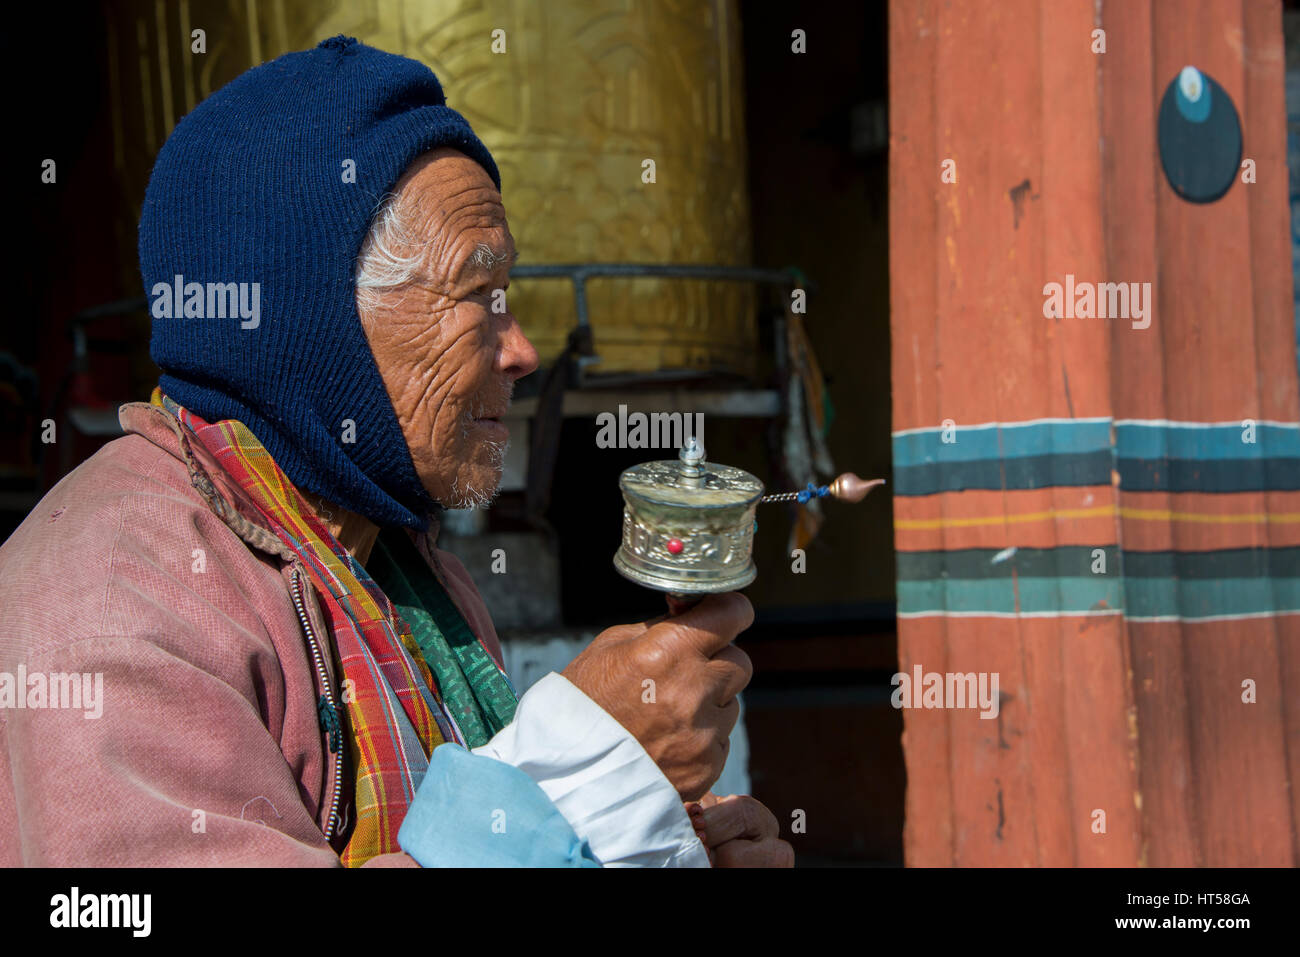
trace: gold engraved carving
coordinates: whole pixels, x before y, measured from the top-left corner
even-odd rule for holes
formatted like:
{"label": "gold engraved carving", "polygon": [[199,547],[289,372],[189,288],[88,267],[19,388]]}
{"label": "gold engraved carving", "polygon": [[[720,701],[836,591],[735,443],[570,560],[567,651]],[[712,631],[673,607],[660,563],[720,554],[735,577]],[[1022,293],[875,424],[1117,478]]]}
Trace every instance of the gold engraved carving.
{"label": "gold engraved carving", "polygon": [[[618,261],[748,265],[750,254],[740,34],[736,0],[591,0],[581,3],[517,3],[510,0],[230,0],[207,3],[124,0],[105,5],[115,158],[123,191],[117,232],[125,265],[134,271],[135,227],[150,168],[163,139],[183,112],[249,67],[340,33],[422,61],[436,71],[452,107],[464,114],[499,162],[503,195],[523,263]],[[597,279],[588,284],[589,311],[601,372],[712,367],[752,373],[757,337],[752,287],[744,283],[656,279]],[[557,355],[576,320],[571,283],[561,280],[520,280],[511,286],[509,305],[546,362]],[[192,30],[205,30],[207,53],[192,53]],[[493,30],[504,30],[505,53],[492,53]],[[642,182],[643,161],[655,160],[655,183]]]}

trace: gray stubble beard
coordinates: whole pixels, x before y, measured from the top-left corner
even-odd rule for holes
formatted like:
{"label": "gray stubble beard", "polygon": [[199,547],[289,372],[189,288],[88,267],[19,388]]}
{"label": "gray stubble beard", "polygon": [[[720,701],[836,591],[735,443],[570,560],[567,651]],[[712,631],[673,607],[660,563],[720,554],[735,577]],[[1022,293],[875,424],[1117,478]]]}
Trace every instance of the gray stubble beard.
{"label": "gray stubble beard", "polygon": [[[459,509],[487,508],[494,502],[499,493],[504,470],[504,461],[509,445],[509,439],[495,441],[487,441],[480,444],[489,450],[490,465],[496,476],[490,488],[478,487],[468,487],[461,485],[459,476],[454,476],[447,501],[442,503],[446,508]],[[462,437],[469,441],[472,419],[468,414],[462,421]]]}

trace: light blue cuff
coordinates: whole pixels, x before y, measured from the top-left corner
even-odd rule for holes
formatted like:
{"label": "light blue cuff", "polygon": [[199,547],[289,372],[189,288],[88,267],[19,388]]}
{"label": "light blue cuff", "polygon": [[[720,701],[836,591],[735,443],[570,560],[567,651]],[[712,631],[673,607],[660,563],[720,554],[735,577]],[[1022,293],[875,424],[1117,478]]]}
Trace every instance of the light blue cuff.
{"label": "light blue cuff", "polygon": [[398,845],[423,867],[600,867],[585,840],[579,839],[570,824],[528,774],[508,764],[449,743],[437,747],[398,834]]}

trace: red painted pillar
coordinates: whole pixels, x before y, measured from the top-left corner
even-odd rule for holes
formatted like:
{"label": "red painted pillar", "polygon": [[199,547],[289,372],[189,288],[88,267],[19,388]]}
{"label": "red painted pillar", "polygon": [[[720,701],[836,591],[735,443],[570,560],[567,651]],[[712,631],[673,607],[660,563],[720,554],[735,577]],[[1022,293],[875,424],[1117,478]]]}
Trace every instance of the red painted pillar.
{"label": "red painted pillar", "polygon": [[[905,850],[909,865],[1290,865],[1298,861],[1296,776],[1300,750],[1300,483],[1288,476],[1300,446],[1291,290],[1280,3],[1231,0],[946,2],[890,0],[892,348],[900,673],[998,675],[1001,701],[995,717],[959,707],[908,707],[904,714],[908,787]],[[1188,63],[1217,80],[1240,114],[1244,157],[1254,159],[1255,183],[1236,182],[1213,204],[1191,204],[1172,191],[1161,168],[1155,122],[1167,86]],[[1148,327],[1129,317],[1045,316],[1046,288],[1071,281],[1149,289]]]}

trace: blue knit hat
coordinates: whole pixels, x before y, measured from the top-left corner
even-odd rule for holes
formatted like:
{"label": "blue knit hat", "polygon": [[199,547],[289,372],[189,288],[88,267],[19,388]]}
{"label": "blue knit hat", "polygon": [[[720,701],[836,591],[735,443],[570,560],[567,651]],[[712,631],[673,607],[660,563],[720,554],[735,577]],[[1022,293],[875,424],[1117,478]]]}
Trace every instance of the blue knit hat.
{"label": "blue knit hat", "polygon": [[[140,266],[153,317],[151,355],[163,372],[159,384],[166,394],[208,421],[237,418],[255,434],[293,483],[378,524],[422,527],[436,506],[421,483],[363,331],[355,303],[355,261],[378,204],[417,157],[438,146],[454,147],[480,163],[500,189],[499,171],[486,148],[459,114],[448,108],[438,79],[425,65],[339,36],[249,70],[205,100],[178,124],[156,159],[143,206],[139,231]],[[242,313],[225,291],[233,282],[244,296]]]}

